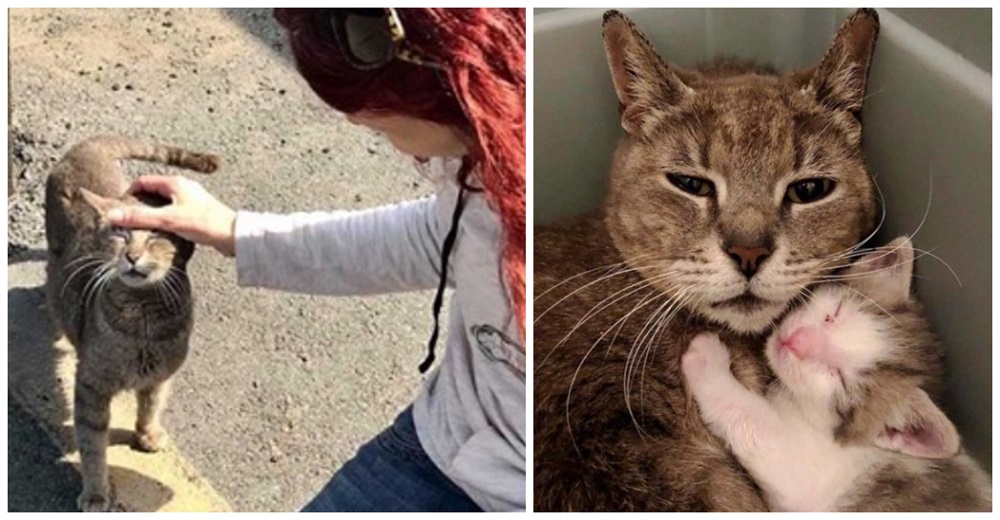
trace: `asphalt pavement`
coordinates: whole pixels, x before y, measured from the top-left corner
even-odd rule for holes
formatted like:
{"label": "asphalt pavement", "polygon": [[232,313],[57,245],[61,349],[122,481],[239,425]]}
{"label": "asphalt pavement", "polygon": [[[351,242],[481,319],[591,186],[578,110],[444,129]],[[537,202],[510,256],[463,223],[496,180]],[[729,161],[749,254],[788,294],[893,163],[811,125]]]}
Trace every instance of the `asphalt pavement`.
{"label": "asphalt pavement", "polygon": [[[351,125],[315,97],[295,71],[276,24],[266,9],[152,9],[49,10],[11,9],[9,14],[13,161],[17,193],[8,215],[8,263],[9,303],[24,286],[23,271],[34,281],[44,268],[42,189],[47,171],[73,143],[97,133],[121,133],[223,155],[226,164],[217,174],[197,178],[221,199],[236,208],[278,212],[365,208],[427,195],[432,187],[418,176],[410,160],[396,153],[382,137]],[[208,249],[199,249],[189,266],[198,304],[191,354],[176,379],[164,422],[178,451],[238,511],[295,511],[311,498],[359,445],[389,424],[396,413],[414,398],[421,379],[417,369],[428,333],[432,293],[418,293],[360,298],[324,298],[237,287],[234,262]],[[8,398],[8,506],[10,510],[71,510],[80,482],[34,420]],[[133,175],[158,170],[139,164],[129,167]],[[23,323],[23,317],[8,312],[9,329]]]}

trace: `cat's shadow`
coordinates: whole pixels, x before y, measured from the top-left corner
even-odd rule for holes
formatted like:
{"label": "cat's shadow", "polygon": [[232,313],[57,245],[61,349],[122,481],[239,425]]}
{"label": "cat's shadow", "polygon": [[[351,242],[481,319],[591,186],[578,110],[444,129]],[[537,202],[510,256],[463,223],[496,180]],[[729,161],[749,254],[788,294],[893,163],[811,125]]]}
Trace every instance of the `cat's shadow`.
{"label": "cat's shadow", "polygon": [[[22,510],[48,510],[74,507],[76,495],[80,489],[80,476],[74,472],[67,472],[66,467],[74,465],[66,461],[65,455],[75,451],[70,396],[63,391],[65,378],[72,378],[75,359],[69,346],[55,341],[55,333],[47,314],[43,287],[18,287],[9,282],[8,297],[8,394],[17,404],[16,412],[24,420],[8,421],[9,437],[19,439],[19,448],[8,443],[9,459],[17,458],[18,472],[8,472],[8,491],[24,494],[8,498]],[[129,508],[141,511],[156,511],[173,498],[174,492],[161,482],[129,469],[111,465],[108,469],[111,482],[118,490],[127,489]],[[116,428],[110,432],[110,445],[132,444],[133,431]],[[53,486],[32,485],[17,480],[28,481],[36,474],[60,476],[62,484]],[[56,440],[54,448],[47,437]],[[71,497],[60,496],[71,491]],[[61,495],[44,497],[45,493]]]}

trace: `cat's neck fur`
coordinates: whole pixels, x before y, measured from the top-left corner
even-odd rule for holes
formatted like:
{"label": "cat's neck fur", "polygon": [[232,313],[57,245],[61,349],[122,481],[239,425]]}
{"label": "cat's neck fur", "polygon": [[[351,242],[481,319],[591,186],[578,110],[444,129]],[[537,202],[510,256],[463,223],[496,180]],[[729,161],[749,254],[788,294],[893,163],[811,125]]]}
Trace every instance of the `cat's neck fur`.
{"label": "cat's neck fur", "polygon": [[98,312],[94,314],[94,319],[114,331],[129,337],[157,340],[167,340],[173,338],[191,318],[192,311],[190,286],[187,276],[175,276],[171,290],[175,291],[176,300],[170,300],[171,296],[159,293],[153,288],[132,288],[117,280],[110,282],[98,303]]}

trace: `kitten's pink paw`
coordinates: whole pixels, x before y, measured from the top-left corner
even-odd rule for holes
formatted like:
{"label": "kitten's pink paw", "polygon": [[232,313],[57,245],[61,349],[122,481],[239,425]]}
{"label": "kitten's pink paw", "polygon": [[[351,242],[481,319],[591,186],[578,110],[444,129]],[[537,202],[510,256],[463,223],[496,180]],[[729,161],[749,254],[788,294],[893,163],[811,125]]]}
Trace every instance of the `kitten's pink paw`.
{"label": "kitten's pink paw", "polygon": [[144,429],[137,429],[135,436],[135,447],[141,451],[152,453],[159,451],[165,447],[167,442],[167,434],[162,428],[156,427],[148,427]]}
{"label": "kitten's pink paw", "polygon": [[101,493],[92,491],[86,492],[79,494],[77,501],[78,508],[83,512],[107,512],[111,510],[111,500],[107,493]]}
{"label": "kitten's pink paw", "polygon": [[695,384],[706,379],[730,374],[730,361],[728,349],[721,341],[716,333],[701,333],[693,339],[687,351],[682,358],[682,371],[690,383]]}

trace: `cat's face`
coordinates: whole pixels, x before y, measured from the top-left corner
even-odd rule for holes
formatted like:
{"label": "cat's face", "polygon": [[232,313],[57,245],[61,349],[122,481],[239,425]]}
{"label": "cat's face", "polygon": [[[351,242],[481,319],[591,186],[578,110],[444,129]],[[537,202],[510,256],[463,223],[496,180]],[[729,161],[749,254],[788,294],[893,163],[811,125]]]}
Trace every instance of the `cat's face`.
{"label": "cat's face", "polygon": [[134,288],[149,288],[165,282],[176,272],[183,271],[194,250],[193,244],[172,234],[155,230],[129,229],[111,225],[104,215],[112,208],[143,204],[136,199],[118,200],[103,198],[89,192],[83,191],[82,196],[94,211],[95,225],[96,231],[94,235],[96,254],[102,262],[102,274],[109,277],[113,276],[127,286]]}
{"label": "cat's face", "polygon": [[958,440],[954,428],[922,389],[927,382],[941,377],[941,349],[935,338],[925,327],[910,293],[913,253],[909,240],[902,238],[865,256],[843,274],[842,283],[821,285],[810,296],[808,301],[784,318],[767,341],[765,353],[776,376],[802,408],[817,411],[829,418],[834,435],[843,442],[863,443],[925,457],[949,456],[957,450]]}
{"label": "cat's face", "polygon": [[858,118],[877,22],[857,15],[848,22],[817,71],[781,76],[761,74],[745,67],[733,75],[731,65],[724,71],[685,72],[665,65],[627,19],[618,15],[605,22],[605,39],[626,132],[614,157],[605,219],[616,246],[647,281],[704,316],[741,332],[761,332],[785,311],[795,296],[845,262],[839,255],[865,237],[875,226],[877,207],[875,188],[861,155],[861,126]]}
{"label": "cat's face", "polygon": [[906,237],[900,237],[888,245],[868,253],[838,276],[840,282],[821,285],[809,293],[806,302],[782,319],[766,342],[765,352],[770,365],[785,387],[800,398],[820,407],[833,407],[845,401],[861,402],[870,380],[892,380],[891,386],[919,385],[921,375],[928,376],[936,367],[934,356],[929,357],[932,337],[913,336],[912,323],[920,319],[915,300],[910,296],[913,256],[912,245]]}
{"label": "cat's face", "polygon": [[846,285],[828,284],[814,289],[807,302],[783,318],[766,342],[765,352],[768,362],[783,385],[800,399],[812,406],[833,408],[838,400],[848,398],[859,382],[869,377],[885,363],[890,363],[902,354],[901,349],[893,343],[894,337],[890,320],[873,302]]}

